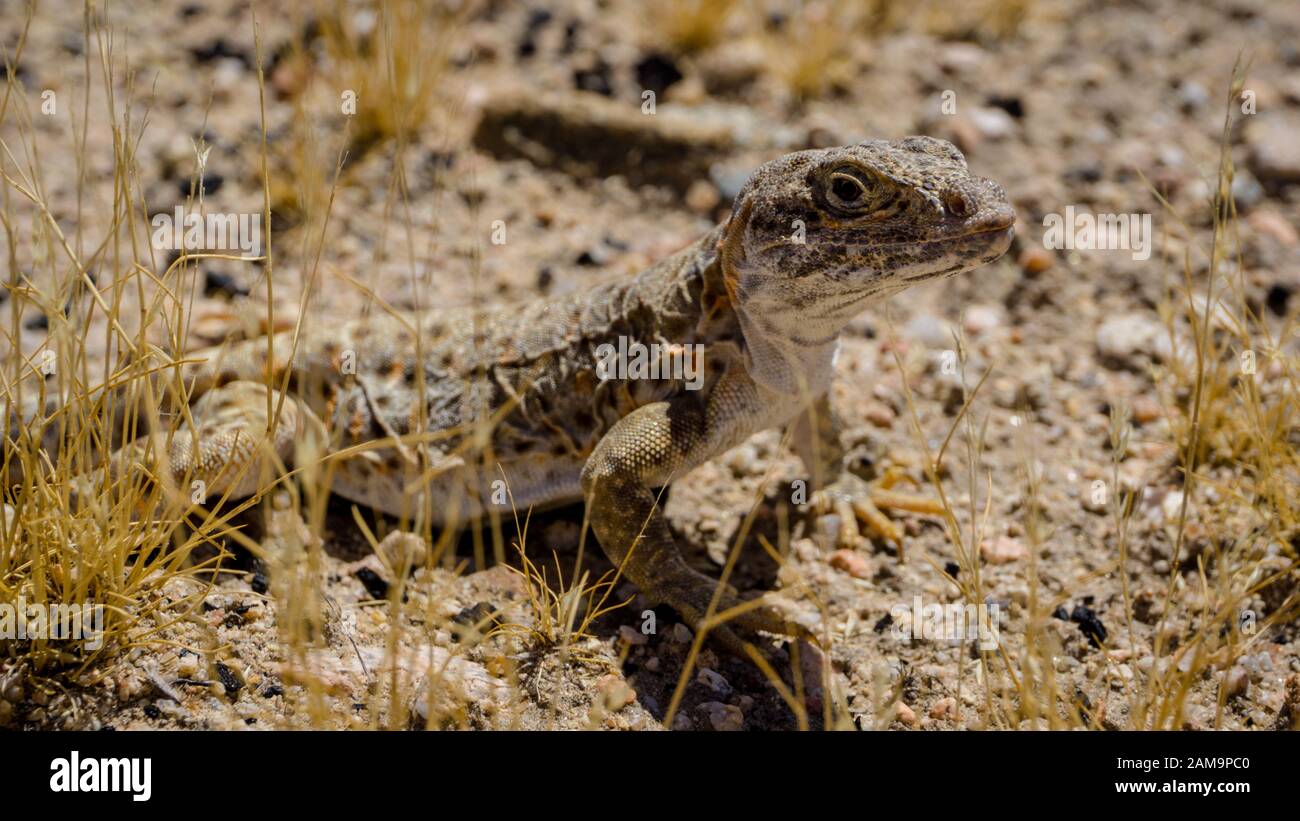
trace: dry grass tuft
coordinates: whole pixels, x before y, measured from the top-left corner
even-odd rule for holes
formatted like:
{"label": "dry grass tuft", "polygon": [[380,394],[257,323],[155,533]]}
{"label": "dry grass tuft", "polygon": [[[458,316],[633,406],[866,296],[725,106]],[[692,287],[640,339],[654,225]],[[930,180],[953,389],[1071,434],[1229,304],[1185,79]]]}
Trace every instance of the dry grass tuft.
{"label": "dry grass tuft", "polygon": [[337,13],[321,15],[321,34],[329,61],[325,84],[335,93],[355,92],[354,145],[359,152],[379,142],[392,139],[402,140],[428,124],[440,105],[439,87],[462,23],[474,3],[424,3],[413,0],[375,0],[360,14]]}
{"label": "dry grass tuft", "polygon": [[[111,201],[97,201],[83,174],[78,177],[78,213],[105,215],[100,236],[91,236],[91,219],[77,219],[75,233],[66,237],[45,192],[41,138],[30,116],[39,104],[28,98],[11,68],[21,58],[22,44],[6,60],[9,71],[0,114],[0,215],[8,244],[8,326],[3,332],[8,351],[0,383],[5,432],[0,462],[0,600],[7,605],[103,612],[102,635],[55,636],[46,634],[4,644],[10,681],[33,696],[96,682],[110,657],[149,642],[151,636],[198,605],[211,574],[228,556],[222,549],[198,560],[195,551],[240,537],[231,521],[258,499],[227,506],[226,499],[197,500],[187,488],[176,487],[162,466],[167,448],[186,416],[180,409],[188,390],[177,378],[179,361],[163,349],[180,350],[188,331],[188,311],[196,285],[196,256],[184,257],[155,276],[160,267],[150,243],[134,152],[143,127],[130,64],[113,52],[107,32],[88,18],[87,41],[99,49],[94,62],[87,58],[87,96],[99,80],[108,116],[114,173]],[[22,328],[42,316],[49,333],[35,350],[24,350]],[[163,591],[180,578],[193,580],[186,594],[163,610]],[[105,456],[128,441],[136,443],[115,459]]]}
{"label": "dry grass tuft", "polygon": [[663,7],[655,12],[654,20],[668,46],[675,51],[688,54],[705,50],[717,44],[725,33],[728,19],[737,6],[735,0],[668,0]]}

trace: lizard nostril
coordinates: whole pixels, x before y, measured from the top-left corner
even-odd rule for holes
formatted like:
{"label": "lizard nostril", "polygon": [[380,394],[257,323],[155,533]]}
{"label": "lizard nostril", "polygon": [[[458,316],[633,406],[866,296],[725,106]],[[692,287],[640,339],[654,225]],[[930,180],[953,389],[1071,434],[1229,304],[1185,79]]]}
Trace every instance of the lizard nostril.
{"label": "lizard nostril", "polygon": [[947,194],[944,200],[945,209],[953,216],[960,218],[968,216],[972,209],[968,200],[964,195],[959,192],[952,192]]}

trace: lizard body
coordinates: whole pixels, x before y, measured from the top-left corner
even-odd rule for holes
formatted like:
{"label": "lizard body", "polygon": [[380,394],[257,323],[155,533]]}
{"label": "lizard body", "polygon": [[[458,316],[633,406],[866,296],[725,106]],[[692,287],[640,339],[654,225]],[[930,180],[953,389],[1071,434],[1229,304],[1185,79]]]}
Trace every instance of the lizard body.
{"label": "lizard body", "polygon": [[[1015,213],[998,184],[971,174],[957,148],[936,139],[915,137],[789,154],[758,168],[738,195],[730,219],[691,245],[629,280],[598,286],[582,294],[536,302],[515,310],[434,310],[419,314],[381,313],[335,328],[316,328],[301,335],[291,359],[292,337],[282,332],[274,340],[276,378],[287,369],[295,387],[271,445],[280,461],[293,462],[296,443],[323,420],[334,470],[330,491],[393,515],[423,514],[449,525],[483,514],[496,480],[504,478],[516,508],[585,500],[592,529],[608,556],[648,599],[671,605],[694,625],[737,603],[733,594],[685,564],[655,498],[657,488],[764,429],[784,424],[825,403],[838,332],[873,302],[913,284],[958,273],[997,259],[1009,246]],[[195,397],[193,422],[169,444],[170,473],[182,483],[199,474],[236,496],[256,491],[248,477],[254,441],[266,431],[266,341],[250,340],[209,352],[182,372]],[[698,380],[600,378],[600,354],[621,342],[697,351]],[[800,632],[766,607],[743,607],[732,622],[711,628],[726,647],[743,646],[731,629]]]}

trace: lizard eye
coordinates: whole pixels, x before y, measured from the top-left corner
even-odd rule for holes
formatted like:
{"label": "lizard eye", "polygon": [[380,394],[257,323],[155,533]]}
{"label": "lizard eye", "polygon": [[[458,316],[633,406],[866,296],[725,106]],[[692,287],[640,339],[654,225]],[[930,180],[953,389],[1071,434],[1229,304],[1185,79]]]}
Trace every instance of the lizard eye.
{"label": "lizard eye", "polygon": [[828,191],[828,199],[836,206],[853,209],[860,208],[868,201],[870,193],[869,184],[856,169],[845,167],[831,173]]}

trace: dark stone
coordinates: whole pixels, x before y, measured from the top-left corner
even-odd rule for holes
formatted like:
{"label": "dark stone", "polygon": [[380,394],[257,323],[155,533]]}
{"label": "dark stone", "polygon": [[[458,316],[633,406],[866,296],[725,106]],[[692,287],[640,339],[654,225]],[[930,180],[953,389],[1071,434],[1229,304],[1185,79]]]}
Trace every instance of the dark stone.
{"label": "dark stone", "polygon": [[581,22],[575,18],[565,25],[564,34],[561,50],[562,55],[570,55],[576,50],[577,40],[581,27]]}
{"label": "dark stone", "polygon": [[240,60],[248,68],[253,67],[253,62],[249,54],[241,48],[235,47],[227,43],[223,37],[219,37],[210,43],[191,48],[190,52],[198,62],[208,62],[222,58],[231,58]]}
{"label": "dark stone", "polygon": [[1268,288],[1265,302],[1269,310],[1278,316],[1286,316],[1288,308],[1288,303],[1294,290],[1291,286],[1277,282]]}
{"label": "dark stone", "polygon": [[1015,119],[1021,119],[1024,115],[1024,110],[1022,101],[1018,96],[1010,95],[1006,96],[994,94],[987,98],[987,103],[991,106],[1002,109]]}
{"label": "dark stone", "polygon": [[[223,176],[219,174],[206,174],[201,181],[201,187],[202,193],[206,196],[214,194],[221,188],[224,182]],[[183,197],[189,197],[191,190],[191,181],[188,177],[177,182],[178,189]],[[199,192],[199,181],[195,181],[195,185],[194,190],[196,194]]]}
{"label": "dark stone", "polygon": [[243,684],[229,667],[218,660],[214,665],[220,681],[225,689],[226,693],[232,700],[236,698],[239,692],[242,688]]}
{"label": "dark stone", "polygon": [[1091,608],[1081,604],[1076,607],[1070,615],[1070,620],[1078,624],[1081,632],[1088,638],[1091,645],[1095,648],[1099,648],[1108,635],[1108,631],[1098,616]]}
{"label": "dark stone", "polygon": [[231,297],[240,296],[249,296],[250,290],[240,285],[231,275],[221,271],[207,270],[205,274],[204,294],[209,297],[220,293]]}
{"label": "dark stone", "polygon": [[637,63],[634,68],[637,83],[643,89],[653,91],[656,96],[660,95],[670,87],[682,79],[683,75],[671,57],[660,53],[652,53]]}
{"label": "dark stone", "polygon": [[486,632],[500,624],[500,613],[494,606],[486,602],[479,602],[460,611],[451,618],[454,624],[459,625],[460,629],[453,629],[452,641],[459,642],[473,631]]}
{"label": "dark stone", "polygon": [[363,567],[356,571],[355,576],[363,585],[373,600],[380,600],[387,599],[389,584],[374,571],[369,568]]}
{"label": "dark stone", "polygon": [[1102,179],[1104,172],[1101,164],[1096,162],[1072,167],[1066,170],[1063,175],[1066,181],[1081,183],[1096,183]]}

